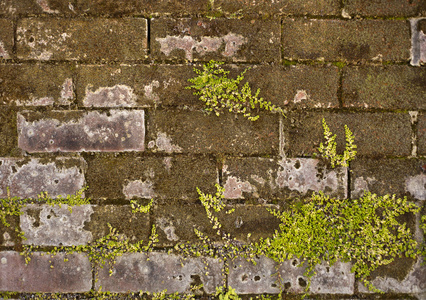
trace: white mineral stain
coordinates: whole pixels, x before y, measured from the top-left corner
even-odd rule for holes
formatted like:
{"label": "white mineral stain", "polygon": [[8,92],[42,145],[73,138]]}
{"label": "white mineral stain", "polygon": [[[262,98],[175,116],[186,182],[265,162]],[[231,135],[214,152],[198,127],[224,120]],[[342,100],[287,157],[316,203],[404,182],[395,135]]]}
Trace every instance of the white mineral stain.
{"label": "white mineral stain", "polygon": [[10,56],[6,50],[5,51],[5,47],[2,41],[0,41],[0,57],[4,58],[5,59],[9,59],[10,57]]}
{"label": "white mineral stain", "polygon": [[224,186],[225,190],[224,195],[226,199],[243,199],[243,192],[249,193],[253,193],[256,198],[256,191],[257,193],[256,187],[251,185],[250,182],[246,181],[242,181],[238,178],[233,176],[228,176],[226,182]]}
{"label": "white mineral stain", "polygon": [[406,178],[405,183],[405,189],[415,198],[419,200],[426,200],[426,174],[418,174],[420,175],[412,176]]}
{"label": "white mineral stain", "polygon": [[99,87],[96,91],[92,91],[93,86],[89,84],[86,87],[86,95],[83,101],[83,105],[87,107],[133,107],[137,106],[136,98],[137,98],[132,88],[128,86],[122,84],[118,84],[114,86],[110,87]]}
{"label": "white mineral stain", "polygon": [[[155,144],[160,151],[165,151],[166,153],[181,152],[182,152],[182,148],[180,146],[172,144],[172,142],[171,138],[167,136],[167,134],[159,131],[156,139]],[[147,146],[150,147],[150,145]]]}
{"label": "white mineral stain", "polygon": [[123,187],[123,195],[124,193],[126,199],[132,199],[133,197],[137,197],[141,198],[150,199],[156,196],[156,194],[153,187],[153,183],[149,180],[144,181],[140,180],[133,180],[135,181],[130,181],[128,184]]}
{"label": "white mineral stain", "polygon": [[158,95],[152,90],[155,88],[159,88],[160,86],[160,85],[159,81],[155,80],[154,79],[151,83],[145,86],[144,85],[144,90],[145,94],[144,94],[146,98],[155,102],[158,102],[160,99]]}

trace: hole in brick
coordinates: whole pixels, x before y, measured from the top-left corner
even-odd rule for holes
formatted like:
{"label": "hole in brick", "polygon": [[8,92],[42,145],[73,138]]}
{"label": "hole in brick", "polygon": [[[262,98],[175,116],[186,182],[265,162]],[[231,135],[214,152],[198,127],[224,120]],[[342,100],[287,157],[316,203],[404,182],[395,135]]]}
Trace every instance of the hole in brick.
{"label": "hole in brick", "polygon": [[60,180],[56,179],[54,181],[55,184],[58,184],[60,182],[58,181]]}
{"label": "hole in brick", "polygon": [[15,166],[11,166],[11,169],[14,174],[15,172],[16,174],[17,170]]}
{"label": "hole in brick", "polygon": [[285,282],[284,285],[284,290],[287,290],[291,288],[291,283],[289,282]]}
{"label": "hole in brick", "polygon": [[173,276],[173,279],[178,279],[176,280],[182,281],[183,277],[182,275],[177,275],[179,276]]}
{"label": "hole in brick", "polygon": [[328,267],[326,267],[326,271],[329,272],[330,272],[330,268]]}
{"label": "hole in brick", "polygon": [[306,287],[307,285],[306,279],[305,281],[303,278],[299,277],[298,280],[299,285],[302,287]]}
{"label": "hole in brick", "polygon": [[272,286],[270,287],[276,288],[277,286],[278,285],[274,283],[270,285]]}
{"label": "hole in brick", "polygon": [[54,144],[54,142],[51,138],[51,140],[49,140],[49,144]]}
{"label": "hole in brick", "polygon": [[257,276],[254,277],[254,281],[260,281],[261,277],[257,275]]}
{"label": "hole in brick", "polygon": [[34,42],[34,38],[32,35],[29,39],[29,42],[32,42],[30,43]]}
{"label": "hole in brick", "polygon": [[296,266],[298,262],[296,261],[298,260],[293,260],[292,265],[295,266]]}
{"label": "hole in brick", "polygon": [[300,162],[298,161],[296,161],[295,166],[294,164],[295,169],[299,169],[301,166]]}
{"label": "hole in brick", "polygon": [[318,287],[318,291],[322,290],[320,289],[322,288]]}
{"label": "hole in brick", "polygon": [[291,176],[289,176],[288,179],[290,181],[294,178]]}
{"label": "hole in brick", "polygon": [[50,219],[51,217],[51,215],[47,215],[47,217],[45,218]]}
{"label": "hole in brick", "polygon": [[232,268],[237,269],[237,265],[233,265],[235,266]]}
{"label": "hole in brick", "polygon": [[192,281],[191,284],[191,286],[197,286],[202,285],[202,283],[201,279],[199,275],[191,275],[190,277]]}
{"label": "hole in brick", "polygon": [[241,279],[243,281],[247,281],[248,280],[248,276],[245,274],[244,273]]}

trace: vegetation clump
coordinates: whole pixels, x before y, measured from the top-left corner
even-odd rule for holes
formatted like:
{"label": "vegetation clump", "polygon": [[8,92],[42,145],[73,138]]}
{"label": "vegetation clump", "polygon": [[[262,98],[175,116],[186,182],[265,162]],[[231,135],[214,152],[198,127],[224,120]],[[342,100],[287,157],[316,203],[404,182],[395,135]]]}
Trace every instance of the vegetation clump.
{"label": "vegetation clump", "polygon": [[244,79],[244,75],[248,69],[246,69],[235,79],[228,78],[229,71],[224,70],[221,66],[223,62],[212,61],[202,66],[201,70],[194,68],[194,72],[199,76],[187,80],[193,84],[186,88],[197,90],[193,93],[199,96],[199,99],[205,103],[205,111],[209,113],[213,112],[218,116],[226,110],[238,114],[242,114],[251,121],[255,121],[259,118],[258,111],[262,109],[268,111],[285,114],[284,110],[259,97],[260,88],[253,94],[248,81],[240,88],[240,82]]}

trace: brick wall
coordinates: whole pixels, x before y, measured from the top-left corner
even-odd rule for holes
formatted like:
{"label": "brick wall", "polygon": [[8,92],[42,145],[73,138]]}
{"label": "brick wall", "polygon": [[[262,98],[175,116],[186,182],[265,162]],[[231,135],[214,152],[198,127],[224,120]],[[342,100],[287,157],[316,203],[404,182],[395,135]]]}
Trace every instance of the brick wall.
{"label": "brick wall", "polygon": [[[425,209],[426,187],[426,8],[424,0],[288,0],[268,1],[190,0],[178,1],[122,0],[0,0],[0,195],[3,199],[9,186],[11,196],[34,197],[44,190],[53,196],[71,194],[88,185],[85,195],[91,198],[91,205],[76,207],[71,212],[64,206],[28,205],[21,216],[9,220],[24,231],[28,240],[21,240],[12,227],[0,227],[0,291],[19,292],[18,297],[37,292],[78,294],[100,289],[113,292],[150,291],[187,292],[197,279],[204,284],[204,292],[209,295],[223,282],[235,288],[239,294],[279,293],[275,278],[279,274],[286,292],[300,294],[306,285],[303,269],[294,267],[297,262],[278,264],[262,256],[256,266],[240,258],[226,263],[230,274],[223,276],[224,261],[209,258],[208,276],[201,258],[191,258],[182,265],[180,257],[163,251],[179,242],[198,240],[192,227],[212,231],[195,189],[213,193],[215,182],[224,186],[228,205],[236,209],[234,214],[222,218],[224,229],[243,243],[252,232],[252,240],[271,236],[279,223],[264,207],[284,207],[292,200],[322,190],[336,197],[359,197],[365,190],[380,194],[390,193],[407,197]],[[286,119],[275,113],[264,113],[256,123],[228,113],[220,117],[203,114],[201,102],[185,87],[189,78],[194,77],[193,68],[212,59],[223,62],[233,76],[250,66],[245,78],[267,100],[288,110]],[[131,241],[147,240],[153,224],[157,226],[160,240],[153,254],[127,254],[118,259],[112,277],[106,268],[96,271],[84,253],[75,253],[64,263],[63,253],[50,257],[38,250],[27,267],[19,252],[24,244],[43,246],[46,251],[55,246],[83,245],[108,233],[108,222]],[[426,298],[426,266],[409,259],[401,259],[374,273],[373,283],[391,296]],[[322,117],[338,135],[339,150],[343,149],[343,127],[346,123],[355,135],[359,155],[348,168],[326,169],[313,155],[322,140]],[[343,294],[350,297],[369,297],[370,292],[350,273],[350,263],[337,263],[331,268],[325,265],[317,266],[318,273],[312,280],[310,294]],[[128,200],[139,199],[144,203],[153,197],[154,206],[149,214],[132,214]],[[410,220],[417,239],[422,240],[418,215]]]}

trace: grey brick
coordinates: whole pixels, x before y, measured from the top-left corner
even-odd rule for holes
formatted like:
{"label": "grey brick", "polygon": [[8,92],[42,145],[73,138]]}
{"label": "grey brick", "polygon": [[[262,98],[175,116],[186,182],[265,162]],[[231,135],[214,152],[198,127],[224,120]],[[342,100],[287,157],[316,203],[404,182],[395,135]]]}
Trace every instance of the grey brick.
{"label": "grey brick", "polygon": [[[16,252],[10,251],[0,252],[0,262],[1,266],[0,271],[0,290],[4,291],[23,292],[68,293],[89,292],[92,285],[92,275],[90,263],[87,257],[82,254],[72,254],[65,256],[65,254],[58,254],[54,256],[46,255],[41,255],[41,252],[34,252],[28,265],[25,265],[25,257]],[[69,258],[66,263],[63,258]]]}
{"label": "grey brick", "polygon": [[13,28],[13,24],[11,20],[4,19],[0,19],[0,59],[11,59],[12,57],[12,50],[14,37]]}
{"label": "grey brick", "polygon": [[142,18],[124,19],[94,19],[88,20],[66,19],[33,19],[23,19],[18,22],[17,35],[17,54],[19,58],[24,59],[49,60],[77,60],[81,61],[96,60],[139,60],[145,58],[147,47],[147,20]]}
{"label": "grey brick", "polygon": [[185,59],[190,61],[199,60],[207,61],[212,59],[224,61],[279,62],[281,57],[280,48],[280,24],[278,20],[255,20],[250,21],[231,19],[169,19],[161,18],[152,20],[152,29],[151,46],[153,57],[164,60],[178,59],[183,60]]}
{"label": "grey brick", "polygon": [[18,114],[18,144],[20,148],[28,152],[55,152],[59,151],[66,152],[97,151],[143,151],[145,131],[144,124],[144,110],[125,111],[111,110],[107,113],[102,113],[95,111],[88,112],[72,111],[55,111],[45,114],[33,112],[24,112]]}
{"label": "grey brick", "polygon": [[200,280],[203,284],[203,289],[207,294],[211,294],[215,292],[215,288],[223,285],[224,279],[221,270],[223,266],[223,262],[217,259],[198,257],[200,258],[190,258],[184,259],[181,257],[158,252],[152,252],[148,254],[139,253],[135,254],[126,254],[118,258],[112,270],[113,272],[110,277],[108,267],[99,270],[99,279],[95,285],[96,290],[101,286],[103,291],[119,292],[138,291],[142,290],[150,292],[159,292],[167,288],[167,293],[179,292],[180,293],[189,292],[192,284],[198,284]]}
{"label": "grey brick", "polygon": [[75,193],[83,187],[85,183],[85,178],[83,171],[85,167],[85,163],[83,159],[57,157],[55,160],[35,159],[0,158],[0,197],[6,197],[8,187],[10,190],[10,195],[25,198],[35,198],[42,192],[48,192],[49,196],[56,197],[60,195],[64,196]]}
{"label": "grey brick", "polygon": [[410,57],[410,27],[408,21],[398,20],[348,20],[350,21],[339,20],[293,19],[285,19],[283,22],[283,50],[284,58],[291,59],[336,61],[341,60],[350,62],[379,60],[390,61],[407,61]]}

